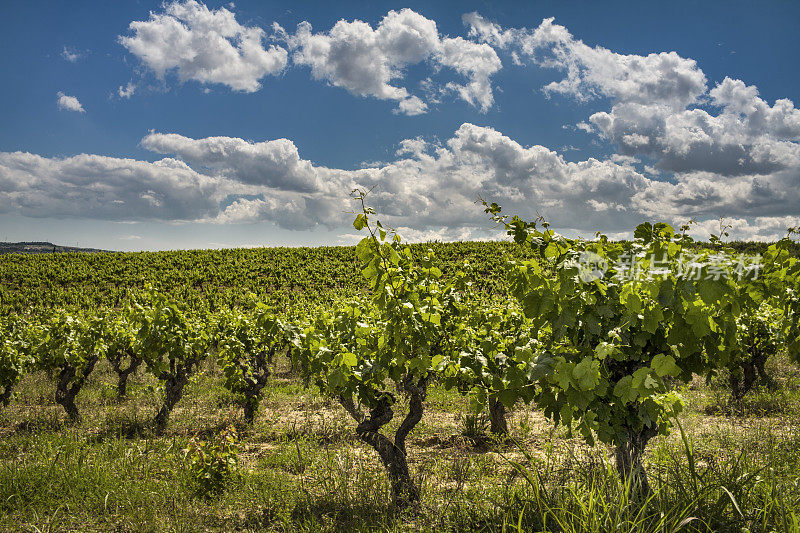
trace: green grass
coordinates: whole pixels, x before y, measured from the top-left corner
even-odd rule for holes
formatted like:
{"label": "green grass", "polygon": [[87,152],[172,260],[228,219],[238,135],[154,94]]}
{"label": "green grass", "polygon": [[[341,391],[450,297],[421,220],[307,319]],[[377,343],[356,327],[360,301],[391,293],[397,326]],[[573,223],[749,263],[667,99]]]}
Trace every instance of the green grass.
{"label": "green grass", "polygon": [[[27,375],[13,404],[0,413],[0,531],[16,531],[521,531],[800,531],[800,399],[796,391],[795,371],[782,361],[773,370],[783,387],[779,408],[765,412],[761,390],[734,417],[706,413],[725,390],[701,384],[686,392],[690,405],[680,421],[687,434],[684,442],[679,431],[652,441],[645,459],[655,494],[646,502],[631,501],[617,477],[610,451],[602,446],[591,448],[550,425],[538,412],[518,406],[508,421],[515,442],[495,442],[465,437],[465,430],[481,431],[469,425],[468,402],[456,392],[432,386],[423,421],[409,438],[410,465],[421,486],[423,506],[397,515],[389,504],[391,491],[386,476],[373,451],[355,439],[354,425],[340,407],[322,397],[314,388],[306,389],[282,369],[268,387],[254,426],[245,429],[236,399],[222,387],[222,376],[212,363],[192,381],[172,417],[166,436],[155,438],[147,425],[159,406],[155,382],[143,374],[132,380],[129,399],[119,403],[115,396],[113,376],[105,366],[98,369],[78,399],[84,420],[73,427],[52,400],[53,385],[45,374]],[[211,439],[231,423],[239,430],[238,463],[221,493],[204,498],[191,471],[187,449],[192,438]]]}

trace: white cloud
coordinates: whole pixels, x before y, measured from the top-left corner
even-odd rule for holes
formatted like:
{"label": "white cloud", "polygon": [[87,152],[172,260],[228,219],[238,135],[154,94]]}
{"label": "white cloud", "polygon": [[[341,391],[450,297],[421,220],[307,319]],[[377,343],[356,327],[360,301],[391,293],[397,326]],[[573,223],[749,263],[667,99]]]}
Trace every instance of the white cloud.
{"label": "white cloud", "polygon": [[510,238],[505,231],[494,230],[493,232],[490,228],[474,228],[465,227],[457,228],[433,228],[421,230],[403,226],[396,228],[398,234],[407,242],[414,243],[438,241],[443,242],[473,241],[506,240]]}
{"label": "white cloud", "polygon": [[[726,106],[717,114],[698,108],[676,111],[661,106],[632,103],[615,104],[610,111],[593,113],[590,119],[602,136],[618,145],[622,153],[647,155],[656,159],[658,168],[674,172],[689,172],[704,171],[730,176],[757,174],[764,175],[783,170],[800,168],[800,146],[797,141],[800,128],[793,124],[800,113],[789,100],[779,100],[772,108],[756,96],[760,108],[751,115],[741,114]],[[711,92],[732,80],[727,79]]]}
{"label": "white cloud", "polygon": [[283,139],[254,143],[239,138],[223,137],[212,137],[201,139],[193,139],[176,134],[149,133],[142,141],[142,146],[157,153],[174,155],[196,168],[208,168],[219,174],[243,183],[296,192],[318,192],[330,189],[329,177],[309,161],[301,159],[297,148],[291,140]]}
{"label": "white cloud", "polygon": [[475,202],[478,196],[503,203],[505,208],[529,217],[541,212],[559,228],[578,231],[627,231],[643,220],[665,220],[675,223],[694,217],[704,221],[722,215],[746,219],[760,232],[764,217],[800,216],[800,186],[798,174],[784,171],[766,175],[731,178],[709,172],[679,174],[673,182],[660,181],[638,172],[639,158],[617,153],[608,159],[568,162],[559,154],[543,146],[525,147],[496,130],[465,123],[443,144],[432,144],[419,137],[400,142],[394,161],[352,171],[323,167],[302,158],[293,142],[286,139],[256,143],[233,138],[192,139],[173,135],[151,134],[142,141],[145,147],[181,158],[192,166],[247,186],[250,196],[229,204],[220,214],[217,221],[271,220],[287,227],[308,227],[318,224],[334,226],[348,224],[348,192],[354,188],[373,189],[370,199],[386,223],[420,232],[409,236],[422,239],[436,238],[454,240],[479,237],[486,227],[486,218]]}
{"label": "white cloud", "polygon": [[464,23],[470,28],[469,35],[498,48],[515,52],[517,58],[526,58],[543,67],[553,68],[566,72],[565,79],[545,85],[544,90],[546,94],[559,93],[584,101],[599,97],[606,97],[626,102],[655,103],[681,108],[697,102],[706,89],[706,78],[694,60],[680,57],[676,52],[652,53],[646,56],[619,54],[599,46],[591,47],[573,37],[566,27],[554,23],[554,18],[547,18],[535,29],[503,29],[498,25],[488,21],[475,12],[463,16]]}
{"label": "white cloud", "polygon": [[232,203],[227,207],[217,216],[215,220],[221,223],[229,223],[252,222],[262,219],[269,218],[269,214],[277,208],[281,207],[288,208],[292,206],[280,206],[275,202],[270,202],[260,198],[251,199],[239,198]]}
{"label": "white cloud", "polygon": [[789,99],[778,99],[772,107],[758,96],[758,89],[754,86],[747,86],[740,80],[735,80],[727,77],[708,93],[714,106],[723,108],[725,114],[738,115],[741,120],[742,128],[752,136],[764,135],[783,140],[800,140],[800,112]]}
{"label": "white cloud", "polygon": [[[567,163],[559,154],[541,146],[526,148],[493,129],[464,123],[445,145],[432,145],[420,138],[401,141],[395,161],[368,168],[349,171],[316,165],[301,158],[293,142],[286,139],[256,143],[234,138],[191,139],[180,135],[152,133],[142,140],[143,147],[180,158],[193,168],[245,185],[251,196],[234,201],[221,211],[218,220],[227,222],[266,219],[291,227],[307,227],[317,224],[339,225],[348,223],[350,205],[347,194],[355,188],[374,189],[369,199],[389,224],[420,230],[435,226],[452,230],[447,239],[466,238],[462,227],[485,228],[486,218],[475,202],[479,195],[489,198],[506,199],[507,203],[532,215],[538,210],[552,213],[553,218],[573,223],[573,213],[580,212],[583,223],[619,224],[619,211],[650,182],[625,162],[590,160],[578,163]],[[603,209],[587,209],[586,199],[591,194]]]}
{"label": "white cloud", "polygon": [[424,154],[428,147],[428,143],[420,136],[413,139],[405,139],[401,141],[395,155],[400,156],[406,154],[410,154],[419,157]]}
{"label": "white cloud", "polygon": [[291,35],[278,25],[274,25],[276,32],[283,36],[293,54],[294,64],[309,66],[313,77],[343,88],[355,95],[398,101],[397,112],[412,115],[427,112],[427,103],[397,83],[405,77],[405,68],[428,61],[434,68],[447,67],[467,79],[467,83],[449,82],[443,88],[454,92],[462,99],[483,111],[488,110],[494,102],[490,77],[502,67],[496,52],[489,46],[465,40],[459,37],[453,38],[440,35],[435,22],[405,7],[399,11],[389,11],[374,29],[368,23],[358,20],[351,21],[339,20],[329,32],[313,33],[311,24],[303,21]]}
{"label": "white cloud", "polygon": [[416,96],[412,95],[405,98],[398,103],[398,108],[394,111],[399,114],[404,114],[410,116],[422,115],[428,111],[428,106],[423,100]]}
{"label": "white cloud", "polygon": [[172,156],[153,163],[91,155],[54,159],[23,153],[0,153],[0,213],[14,212],[30,216],[69,216],[116,220],[189,220],[222,223],[270,221],[284,228],[345,227],[352,221],[350,193],[354,188],[371,189],[369,200],[385,223],[400,229],[411,240],[469,240],[497,237],[476,199],[501,202],[506,211],[529,218],[542,214],[563,233],[591,235],[598,230],[622,235],[643,220],[663,220],[677,224],[693,216],[706,225],[721,215],[738,220],[734,234],[766,239],[785,231],[783,226],[800,217],[800,185],[797,173],[782,171],[767,175],[728,177],[708,172],[682,173],[672,183],[651,178],[638,171],[639,158],[617,153],[605,160],[566,161],[562,155],[541,145],[527,147],[491,128],[465,123],[445,143],[429,142],[421,138],[402,140],[393,161],[355,170],[329,168],[302,158],[293,141],[286,139],[259,142],[227,137],[191,138],[175,134],[150,133],[142,141],[142,147]]}
{"label": "white cloud", "polygon": [[339,245],[343,245],[345,246],[357,244],[360,240],[364,238],[364,236],[360,234],[354,233],[347,233],[345,234],[341,234],[337,236],[337,241]]}
{"label": "white cloud", "polygon": [[205,84],[223,84],[236,91],[251,92],[257,91],[261,86],[260,80],[265,76],[281,72],[287,64],[287,52],[283,47],[272,45],[264,47],[265,32],[260,27],[240,25],[232,12],[223,7],[213,11],[194,0],[176,1],[165,4],[163,13],[151,13],[148,21],[132,21],[128,27],[132,35],[119,37],[120,43],[141,60],[144,65],[161,78],[169,71],[175,70],[181,81],[192,80]]}
{"label": "white cloud", "polygon": [[57,92],[57,98],[58,96],[57,103],[59,108],[65,110],[83,113],[85,112],[84,108],[76,97],[66,95],[62,92]]}
{"label": "white cloud", "polygon": [[[729,236],[723,238],[727,240],[737,240],[771,242],[781,239],[787,235],[787,228],[797,226],[800,222],[800,217],[785,216],[783,217],[756,217],[750,220],[743,218],[723,218],[724,224],[732,226],[728,230]],[[711,234],[719,235],[719,219],[709,219],[692,225],[689,234],[698,239],[708,239]]]}
{"label": "white cloud", "polygon": [[648,175],[659,177],[664,172],[672,173],[671,182],[653,181],[631,198],[627,208],[651,217],[712,216],[732,216],[747,220],[761,228],[766,216],[797,216],[800,206],[800,112],[789,99],[779,99],[771,106],[759,96],[757,88],[727,77],[708,91],[706,76],[693,59],[681,57],[674,52],[653,53],[645,56],[619,54],[598,46],[591,47],[572,36],[566,28],[546,19],[535,29],[505,29],[473,13],[464,16],[470,36],[539,66],[564,72],[566,77],[543,87],[547,94],[562,94],[585,102],[600,97],[601,106],[610,101],[610,109],[596,112],[576,127],[616,144],[621,153],[611,159],[622,163],[621,157],[650,158],[656,165],[644,165]]}
{"label": "white cloud", "polygon": [[504,30],[497,24],[487,20],[476,12],[462,14],[462,21],[469,29],[469,36],[491,45],[500,49],[510,49],[522,41],[522,37],[527,33],[522,30],[510,29]]}
{"label": "white cloud", "polygon": [[118,95],[120,98],[124,98],[128,99],[134,94],[136,89],[136,85],[132,82],[128,82],[126,86],[119,86],[118,91]]}
{"label": "white cloud", "polygon": [[501,68],[501,63],[496,53],[491,47],[474,43],[458,37],[442,39],[435,60],[442,65],[453,69],[463,76],[467,77],[469,82],[465,84],[450,82],[445,87],[458,93],[461,98],[473,106],[484,112],[488,110],[494,102],[490,77]]}
{"label": "white cloud", "polygon": [[622,153],[628,155],[644,155],[654,158],[659,169],[678,173],[707,172],[728,176],[767,175],[776,172],[800,169],[800,112],[789,99],[780,99],[772,106],[759,97],[757,88],[727,77],[709,91],[705,75],[694,60],[680,57],[674,52],[653,53],[646,56],[618,54],[599,46],[591,47],[572,36],[566,28],[546,19],[535,29],[504,29],[474,13],[463,16],[472,37],[502,49],[514,52],[540,66],[564,71],[567,77],[544,87],[545,92],[565,94],[584,101],[600,96],[612,99],[612,109],[591,114],[589,124],[582,122],[577,126],[588,133],[593,132],[618,145]]}
{"label": "white cloud", "polygon": [[75,49],[64,46],[62,50],[61,55],[66,61],[73,63],[77,62],[83,55]]}
{"label": "white cloud", "polygon": [[181,162],[173,159],[151,162],[84,154],[62,159],[44,157],[24,152],[0,153],[0,213],[14,213],[34,217],[56,217],[63,216],[118,220],[192,220],[215,214],[224,185],[220,180],[199,174]]}

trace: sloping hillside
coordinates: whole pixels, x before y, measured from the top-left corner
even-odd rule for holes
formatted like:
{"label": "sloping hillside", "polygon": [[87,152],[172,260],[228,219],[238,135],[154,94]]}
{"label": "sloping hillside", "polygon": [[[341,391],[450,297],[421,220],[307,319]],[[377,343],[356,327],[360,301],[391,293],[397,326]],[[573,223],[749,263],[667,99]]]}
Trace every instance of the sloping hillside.
{"label": "sloping hillside", "polygon": [[15,253],[42,254],[70,252],[85,252],[92,253],[105,251],[92,248],[82,248],[66,246],[61,246],[48,242],[0,242],[0,254]]}

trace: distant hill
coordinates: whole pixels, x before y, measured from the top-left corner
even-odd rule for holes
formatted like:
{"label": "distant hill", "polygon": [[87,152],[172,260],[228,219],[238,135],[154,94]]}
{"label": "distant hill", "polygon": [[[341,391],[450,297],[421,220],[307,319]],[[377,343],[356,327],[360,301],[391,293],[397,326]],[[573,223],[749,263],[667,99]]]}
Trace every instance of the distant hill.
{"label": "distant hill", "polygon": [[84,248],[65,246],[61,246],[48,242],[18,242],[14,243],[8,242],[0,242],[0,254],[16,253],[37,254],[63,253],[66,252],[81,252],[90,253],[105,252],[105,250],[90,248]]}

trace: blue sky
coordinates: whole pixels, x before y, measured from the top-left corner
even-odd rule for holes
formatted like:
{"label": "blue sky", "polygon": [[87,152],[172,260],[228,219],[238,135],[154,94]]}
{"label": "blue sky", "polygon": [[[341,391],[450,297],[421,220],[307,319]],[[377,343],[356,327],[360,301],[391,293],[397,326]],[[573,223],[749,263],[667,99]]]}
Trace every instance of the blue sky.
{"label": "blue sky", "polygon": [[0,41],[7,52],[0,60],[0,240],[43,240],[121,250],[269,245],[344,244],[354,242],[347,197],[351,187],[375,187],[372,200],[381,215],[410,239],[471,239],[497,236],[474,201],[479,194],[527,217],[542,212],[564,233],[623,235],[641,220],[697,221],[698,236],[707,235],[724,215],[738,238],[777,238],[800,217],[800,114],[797,109],[800,2],[524,2],[371,3],[185,2],[19,3],[6,7],[0,23]]}

